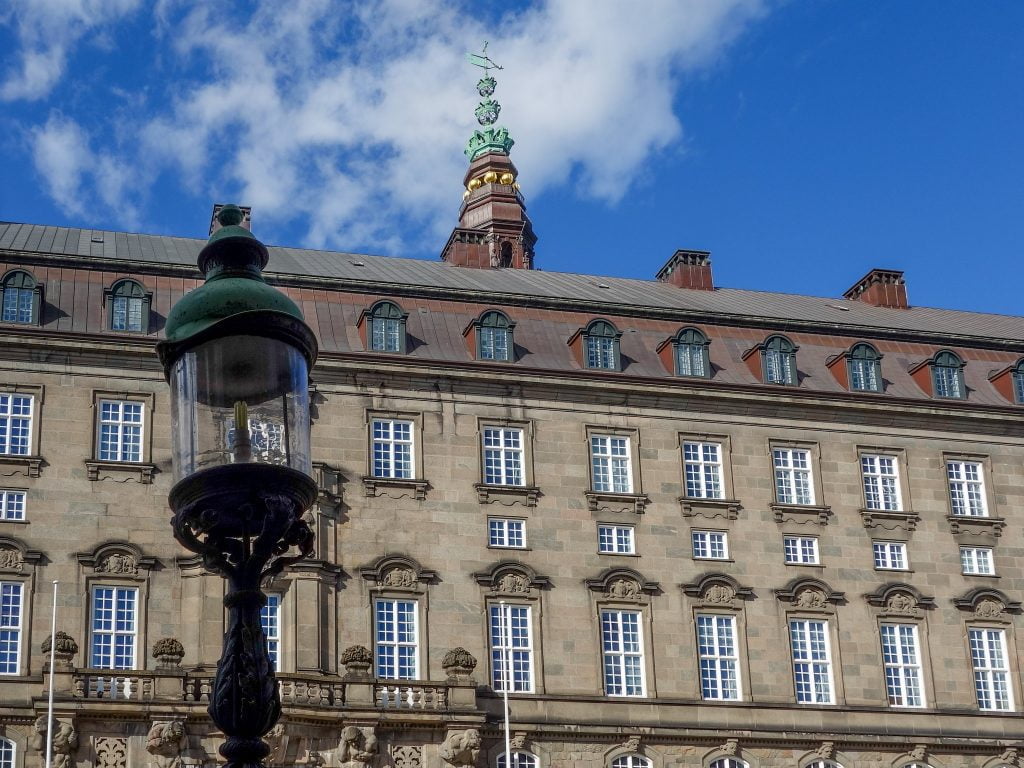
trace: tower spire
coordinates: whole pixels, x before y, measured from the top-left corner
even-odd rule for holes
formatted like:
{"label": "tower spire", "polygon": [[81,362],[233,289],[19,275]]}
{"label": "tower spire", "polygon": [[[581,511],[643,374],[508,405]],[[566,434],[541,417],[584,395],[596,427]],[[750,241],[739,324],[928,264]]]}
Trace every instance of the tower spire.
{"label": "tower spire", "polygon": [[481,68],[483,73],[476,86],[480,99],[474,113],[481,128],[473,131],[464,151],[470,163],[464,178],[464,190],[459,222],[442,251],[441,259],[453,265],[480,268],[532,268],[536,240],[517,181],[518,172],[508,155],[514,143],[506,127],[496,125],[501,111],[501,104],[493,96],[498,83],[490,71],[504,69],[487,55],[488,44],[485,40],[481,54],[467,53],[466,58],[471,65]]}

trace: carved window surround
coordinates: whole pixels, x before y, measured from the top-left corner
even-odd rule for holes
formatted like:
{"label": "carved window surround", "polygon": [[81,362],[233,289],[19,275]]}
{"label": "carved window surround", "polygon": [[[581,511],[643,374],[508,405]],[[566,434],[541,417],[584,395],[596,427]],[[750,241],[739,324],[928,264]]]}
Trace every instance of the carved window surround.
{"label": "carved window surround", "polygon": [[588,489],[585,493],[590,511],[625,512],[643,514],[651,499],[644,493],[623,493],[601,492]]}
{"label": "carved window surround", "polygon": [[921,520],[920,516],[909,510],[897,511],[871,510],[863,508],[859,510],[864,527],[868,529],[879,528],[886,531],[903,530],[909,532],[916,530],[917,523]]}
{"label": "carved window surround", "polygon": [[710,608],[720,609],[725,608],[738,611],[742,608],[743,602],[754,598],[754,592],[752,588],[743,586],[732,577],[721,573],[706,573],[693,582],[680,585],[684,594],[693,599],[695,608],[699,609]]}
{"label": "carved window surround", "polygon": [[317,505],[324,511],[334,511],[339,507],[342,501],[342,475],[338,470],[323,462],[312,462],[313,475],[317,485]]}
{"label": "carved window surround", "polygon": [[527,507],[535,507],[540,494],[539,488],[532,486],[521,486],[491,485],[483,483],[478,483],[473,485],[477,493],[478,500],[481,504],[492,503],[498,503],[504,506],[511,506],[517,503]]}
{"label": "carved window surround", "polygon": [[955,535],[964,534],[971,536],[985,536],[1000,537],[1002,531],[1006,524],[1004,517],[990,517],[955,515],[948,515],[946,518],[949,524],[951,533]]}
{"label": "carved window surround", "polygon": [[777,599],[790,604],[791,608],[802,613],[812,613],[833,614],[837,605],[845,604],[845,593],[833,591],[828,584],[818,579],[808,578],[800,578],[790,581],[784,588],[774,590]]}
{"label": "carved window surround", "polygon": [[820,526],[827,525],[832,514],[831,506],[819,505],[785,504],[774,502],[768,506],[772,509],[774,519],[776,523],[791,522],[799,524],[815,523]]}
{"label": "carved window surround", "polygon": [[366,497],[386,496],[395,499],[406,497],[421,501],[425,499],[429,484],[426,480],[418,479],[404,479],[364,476],[362,480]]}
{"label": "carved window surround", "polygon": [[11,537],[3,536],[0,539],[0,574],[25,574],[26,570],[41,564],[43,559],[43,553],[36,550],[28,549],[22,541]]}
{"label": "carved window surround", "polygon": [[742,507],[741,503],[737,500],[731,499],[718,499],[696,498],[681,496],[677,498],[681,508],[682,516],[687,517],[703,516],[709,519],[722,518],[728,520],[736,520]]}
{"label": "carved window surround", "polygon": [[4,454],[0,456],[0,477],[12,477],[19,474],[31,478],[38,478],[41,472],[41,468],[44,460],[41,456],[28,456]]}
{"label": "carved window surround", "polygon": [[371,564],[359,568],[358,572],[365,580],[374,584],[376,589],[387,592],[424,594],[426,586],[436,581],[437,577],[436,571],[424,568],[417,560],[404,555],[389,555],[378,558]]}
{"label": "carved window surround", "polygon": [[1021,602],[1012,600],[1001,591],[993,588],[979,587],[969,591],[962,596],[953,599],[954,606],[964,612],[973,612],[972,620],[1012,625],[1012,616],[1021,613]]}
{"label": "carved window surround", "polygon": [[143,462],[104,461],[96,459],[86,459],[84,463],[87,471],[87,476],[90,481],[96,481],[109,479],[118,482],[127,482],[133,475],[137,475],[137,482],[144,484],[151,484],[157,468],[155,464]]}
{"label": "carved window surround", "polygon": [[520,598],[533,597],[538,596],[540,591],[550,587],[550,579],[537,573],[534,569],[523,563],[506,560],[494,564],[489,568],[483,571],[471,574],[472,578],[479,584],[488,590],[487,596],[495,598],[505,596]]}
{"label": "carved window surround", "polygon": [[878,609],[877,616],[881,619],[923,619],[925,610],[935,608],[936,604],[933,597],[923,595],[913,586],[903,583],[889,583],[881,586],[875,592],[864,595],[865,600],[874,608]]}

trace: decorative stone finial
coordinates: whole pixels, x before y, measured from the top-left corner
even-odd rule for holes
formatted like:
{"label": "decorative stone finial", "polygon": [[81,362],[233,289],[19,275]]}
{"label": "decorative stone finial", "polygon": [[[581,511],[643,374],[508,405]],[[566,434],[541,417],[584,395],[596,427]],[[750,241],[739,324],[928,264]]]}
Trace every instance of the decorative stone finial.
{"label": "decorative stone finial", "polygon": [[483,129],[474,131],[468,142],[464,152],[471,162],[482,155],[493,152],[508,155],[514,141],[509,135],[507,128],[493,125],[497,122],[501,109],[500,103],[492,97],[498,83],[489,73],[491,69],[502,70],[486,53],[488,44],[485,40],[481,54],[466,53],[469,63],[484,70],[484,76],[477,82],[477,91],[481,99],[475,110],[475,116]]}
{"label": "decorative stone finial", "polygon": [[373,661],[373,657],[369,649],[360,645],[355,645],[347,648],[342,652],[340,659],[341,663],[345,668],[345,673],[344,677],[347,679],[365,679],[369,678],[369,671]]}
{"label": "decorative stone finial", "polygon": [[[54,650],[55,666],[58,671],[65,671],[71,668],[72,658],[78,653],[79,649],[77,642],[68,634],[62,631],[56,631],[56,646]],[[52,637],[48,636],[41,642],[41,650],[45,657],[44,668],[48,668]]]}
{"label": "decorative stone finial", "polygon": [[460,681],[468,681],[477,665],[477,661],[473,655],[464,648],[458,646],[448,651],[443,658],[442,667],[449,680]]}
{"label": "decorative stone finial", "polygon": [[169,637],[159,639],[155,642],[152,648],[152,655],[157,661],[159,668],[174,668],[179,666],[184,656],[184,649],[181,643],[175,638]]}

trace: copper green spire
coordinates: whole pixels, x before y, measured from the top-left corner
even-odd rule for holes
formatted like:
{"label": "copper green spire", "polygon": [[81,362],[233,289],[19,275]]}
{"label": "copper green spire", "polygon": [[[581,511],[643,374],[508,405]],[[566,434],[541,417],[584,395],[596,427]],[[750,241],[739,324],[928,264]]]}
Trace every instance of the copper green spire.
{"label": "copper green spire", "polygon": [[501,70],[502,68],[486,55],[488,44],[485,40],[481,54],[466,53],[466,58],[471,64],[484,70],[483,77],[477,82],[477,91],[482,99],[475,110],[477,121],[483,128],[473,132],[464,151],[470,162],[487,153],[498,153],[508,155],[514,141],[509,135],[508,129],[502,126],[494,126],[500,114],[501,106],[498,101],[492,98],[497,82],[490,74],[491,69]]}

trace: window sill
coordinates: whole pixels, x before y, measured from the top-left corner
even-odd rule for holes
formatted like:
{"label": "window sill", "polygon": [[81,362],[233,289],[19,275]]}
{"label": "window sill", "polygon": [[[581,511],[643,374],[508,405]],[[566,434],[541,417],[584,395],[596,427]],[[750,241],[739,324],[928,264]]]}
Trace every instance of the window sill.
{"label": "window sill", "polygon": [[861,508],[860,512],[864,527],[869,529],[878,528],[889,531],[901,529],[910,532],[916,530],[916,526],[921,517],[911,511],[898,511],[872,510]]}
{"label": "window sill", "polygon": [[788,562],[784,561],[784,565],[787,567],[816,568],[820,569],[826,567],[821,563],[810,563]]}
{"label": "window sill", "polygon": [[832,514],[831,506],[772,503],[768,506],[773,510],[775,523],[794,522],[798,524],[815,523],[821,526],[827,525]]}
{"label": "window sill", "polygon": [[522,547],[504,546],[488,544],[486,548],[491,550],[514,551],[522,552],[523,551],[531,551],[531,548],[526,546]]}
{"label": "window sill", "polygon": [[589,490],[585,493],[590,511],[625,512],[630,512],[638,514],[643,514],[650,498],[645,494],[601,492]]}
{"label": "window sill", "polygon": [[473,486],[477,493],[478,501],[482,504],[496,502],[505,506],[511,506],[518,503],[528,507],[535,507],[539,496],[539,488],[532,486],[521,486],[493,485],[482,483],[478,483]]}
{"label": "window sill", "polygon": [[994,573],[987,574],[977,573],[963,573],[962,571],[962,575],[968,578],[998,579],[1000,578],[998,574]]}
{"label": "window sill", "polygon": [[6,519],[0,518],[0,526],[5,524],[10,525],[28,525],[29,521],[26,519],[14,520],[16,519]]}
{"label": "window sill", "polygon": [[736,559],[730,558],[699,557],[694,556],[691,560],[698,562],[709,562],[730,563],[734,563]]}
{"label": "window sill", "polygon": [[92,459],[86,459],[85,463],[88,479],[94,481],[109,479],[124,483],[128,478],[122,478],[118,475],[137,475],[139,483],[146,484],[151,484],[157,467],[152,463],[138,462],[127,462],[107,461]]}
{"label": "window sill", "polygon": [[603,557],[605,556],[609,557],[622,558],[638,558],[641,556],[636,552],[630,553],[606,552],[598,551],[596,554]]}
{"label": "window sill", "polygon": [[414,479],[382,478],[364,476],[362,480],[366,497],[386,496],[396,499],[408,497],[418,500],[425,500],[428,486],[427,481]]}
{"label": "window sill", "polygon": [[0,456],[0,476],[5,477],[9,477],[19,474],[32,478],[36,478],[40,476],[43,460],[41,456],[4,454]]}
{"label": "window sill", "polygon": [[948,515],[947,519],[952,534],[966,534],[976,536],[989,534],[998,538],[1006,524],[1004,518],[995,517],[977,516]]}
{"label": "window sill", "polygon": [[742,507],[739,500],[699,498],[682,496],[677,498],[680,504],[682,515],[686,517],[702,516],[710,519],[721,518],[728,520],[736,520]]}

